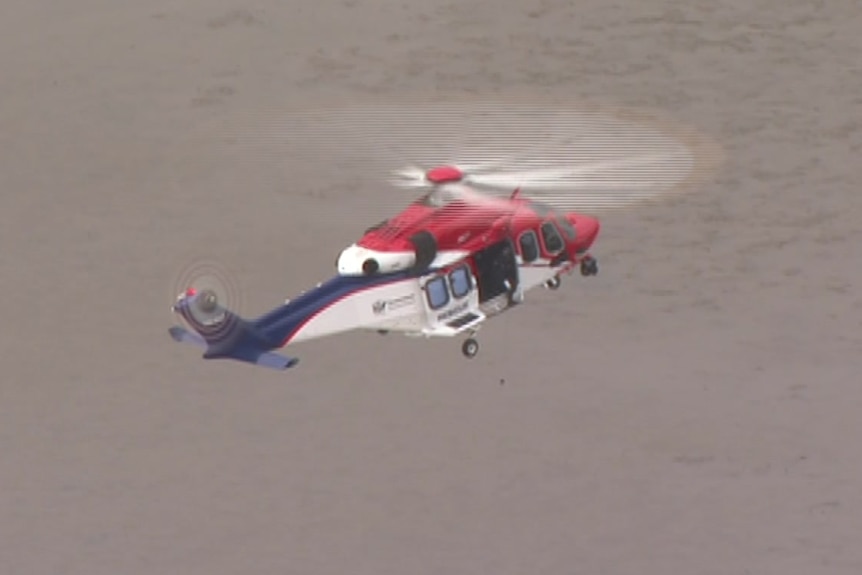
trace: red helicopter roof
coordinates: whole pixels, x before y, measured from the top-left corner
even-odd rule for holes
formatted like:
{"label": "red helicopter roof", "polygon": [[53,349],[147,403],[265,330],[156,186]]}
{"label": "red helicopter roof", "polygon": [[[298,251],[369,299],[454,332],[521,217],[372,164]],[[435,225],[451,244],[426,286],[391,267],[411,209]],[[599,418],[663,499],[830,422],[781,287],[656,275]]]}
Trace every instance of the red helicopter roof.
{"label": "red helicopter roof", "polygon": [[435,186],[431,191],[413,202],[398,214],[370,228],[357,243],[360,247],[383,252],[413,251],[411,237],[424,230],[433,234],[440,250],[466,249],[489,232],[503,231],[510,226],[517,228],[529,225],[533,220],[557,215],[556,210],[540,202],[522,197],[516,189],[508,200],[483,194],[461,183],[465,176],[458,168],[451,166],[441,166],[428,171],[424,177]]}
{"label": "red helicopter roof", "polygon": [[364,236],[357,242],[359,246],[379,251],[399,251],[412,249],[410,237],[421,231],[427,231],[433,234],[440,249],[450,249],[461,248],[465,241],[489,230],[503,218],[509,218],[523,205],[523,201],[510,199],[506,200],[482,195],[459,183],[465,176],[458,168],[451,166],[441,166],[428,171],[424,177],[435,186],[432,190],[412,203],[400,213],[368,230]]}
{"label": "red helicopter roof", "polygon": [[410,237],[421,231],[431,232],[435,237],[440,247],[444,249],[454,247],[459,243],[458,238],[486,230],[501,218],[513,214],[517,206],[513,204],[503,203],[475,203],[467,200],[451,198],[440,199],[440,190],[436,190],[409,205],[405,210],[367,231],[358,243],[362,247],[383,251],[396,251],[413,249],[409,241]]}

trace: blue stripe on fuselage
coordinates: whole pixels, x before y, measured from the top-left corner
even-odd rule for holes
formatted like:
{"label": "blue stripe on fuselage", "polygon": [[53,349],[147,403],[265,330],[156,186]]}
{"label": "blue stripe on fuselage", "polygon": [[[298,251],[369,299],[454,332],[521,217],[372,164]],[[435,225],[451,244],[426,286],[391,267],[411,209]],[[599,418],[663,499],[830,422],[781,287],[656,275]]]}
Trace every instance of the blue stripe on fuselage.
{"label": "blue stripe on fuselage", "polygon": [[264,339],[271,348],[280,347],[316,314],[353,293],[419,276],[408,271],[370,276],[336,276],[319,286],[276,308],[251,322],[254,332]]}

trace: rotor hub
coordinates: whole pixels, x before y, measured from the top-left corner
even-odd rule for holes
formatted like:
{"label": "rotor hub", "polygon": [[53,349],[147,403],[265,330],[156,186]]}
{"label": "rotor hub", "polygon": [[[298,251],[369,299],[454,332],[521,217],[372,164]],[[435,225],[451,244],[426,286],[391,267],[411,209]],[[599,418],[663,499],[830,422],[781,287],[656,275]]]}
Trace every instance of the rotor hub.
{"label": "rotor hub", "polygon": [[459,169],[454,166],[445,165],[443,166],[436,167],[426,172],[425,177],[427,180],[433,184],[442,184],[459,182],[463,179],[464,175]]}
{"label": "rotor hub", "polygon": [[214,290],[206,289],[200,292],[197,301],[198,308],[204,313],[213,313],[218,307],[218,297]]}

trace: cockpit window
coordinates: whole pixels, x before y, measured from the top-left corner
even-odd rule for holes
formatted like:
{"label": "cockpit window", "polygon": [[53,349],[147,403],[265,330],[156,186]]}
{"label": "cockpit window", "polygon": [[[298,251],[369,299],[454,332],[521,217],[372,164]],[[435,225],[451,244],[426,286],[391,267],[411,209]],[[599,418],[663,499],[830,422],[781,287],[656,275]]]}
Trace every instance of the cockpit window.
{"label": "cockpit window", "polygon": [[558,230],[552,221],[547,221],[541,225],[541,229],[542,239],[546,249],[549,254],[555,254],[564,248],[564,242]]}
{"label": "cockpit window", "polygon": [[522,259],[526,263],[530,263],[536,260],[539,256],[539,252],[538,239],[536,233],[532,230],[527,230],[519,236],[519,245]]}

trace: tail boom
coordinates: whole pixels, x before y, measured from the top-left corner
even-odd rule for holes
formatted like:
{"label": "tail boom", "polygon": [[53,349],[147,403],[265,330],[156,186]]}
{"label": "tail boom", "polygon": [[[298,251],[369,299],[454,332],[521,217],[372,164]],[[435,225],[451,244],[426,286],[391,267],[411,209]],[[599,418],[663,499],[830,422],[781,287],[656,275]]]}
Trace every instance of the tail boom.
{"label": "tail boom", "polygon": [[[409,314],[413,304],[418,298],[411,290],[412,271],[372,276],[337,276],[309,291],[253,320],[242,318],[231,311],[211,303],[205,314],[200,313],[201,306],[208,304],[201,294],[189,293],[179,296],[172,310],[183,318],[188,327],[176,325],[168,330],[174,341],[190,344],[203,349],[203,359],[231,359],[283,371],[298,364],[297,358],[283,356],[273,351],[291,343],[324,337],[358,329],[379,321],[374,310],[375,303],[401,302],[402,307],[394,315]],[[393,317],[394,308],[387,316]]]}
{"label": "tail boom", "polygon": [[298,364],[298,358],[284,356],[271,351],[278,346],[268,341],[258,333],[252,322],[238,316],[231,311],[220,307],[209,311],[209,316],[217,318],[212,322],[203,322],[192,310],[191,306],[196,304],[196,295],[184,295],[179,298],[173,308],[174,312],[181,316],[189,327],[175,325],[169,328],[169,335],[177,342],[190,344],[203,349],[203,359],[229,359],[278,370],[285,370]]}

